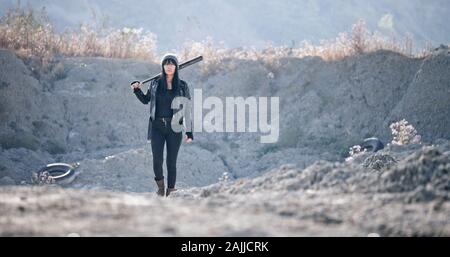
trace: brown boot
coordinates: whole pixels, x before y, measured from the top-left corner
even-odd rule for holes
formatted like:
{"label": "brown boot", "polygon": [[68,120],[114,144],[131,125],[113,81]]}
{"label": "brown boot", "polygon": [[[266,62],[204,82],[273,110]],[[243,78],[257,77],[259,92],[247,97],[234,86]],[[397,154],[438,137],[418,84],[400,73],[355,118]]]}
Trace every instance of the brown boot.
{"label": "brown boot", "polygon": [[164,196],[165,187],[164,180],[165,179],[160,179],[162,180],[157,180],[156,183],[158,187],[158,188],[157,192],[156,192],[158,196]]}
{"label": "brown boot", "polygon": [[167,188],[166,193],[166,197],[168,197],[169,196],[171,192],[177,191],[177,189],[173,188]]}

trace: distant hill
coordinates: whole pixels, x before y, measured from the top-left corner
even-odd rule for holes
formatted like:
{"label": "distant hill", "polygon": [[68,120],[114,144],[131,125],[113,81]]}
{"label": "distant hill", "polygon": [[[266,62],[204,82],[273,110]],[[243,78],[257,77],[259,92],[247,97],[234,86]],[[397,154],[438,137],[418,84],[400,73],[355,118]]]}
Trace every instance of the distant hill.
{"label": "distant hill", "polygon": [[[379,31],[386,35],[401,38],[407,34],[411,35],[418,46],[423,46],[427,40],[435,45],[450,42],[450,27],[447,20],[450,15],[450,2],[446,0],[395,0],[339,1],[330,0],[268,1],[249,0],[244,2],[236,0],[220,1],[207,1],[203,0],[191,1],[167,0],[143,1],[134,0],[122,1],[115,0],[107,1],[94,0],[90,1],[54,1],[50,0],[34,1],[21,0],[22,7],[29,3],[38,9],[44,6],[59,30],[69,27],[77,26],[83,22],[93,22],[94,16],[98,24],[105,22],[114,27],[141,27],[156,34],[158,38],[158,50],[163,51],[172,50],[188,39],[200,41],[210,35],[216,42],[223,41],[228,47],[249,46],[263,47],[269,41],[277,45],[294,45],[304,40],[309,40],[316,44],[319,40],[335,38],[340,32],[348,31],[357,20],[362,18],[367,22],[369,29]],[[0,5],[0,15],[16,4],[17,0],[1,0]]]}

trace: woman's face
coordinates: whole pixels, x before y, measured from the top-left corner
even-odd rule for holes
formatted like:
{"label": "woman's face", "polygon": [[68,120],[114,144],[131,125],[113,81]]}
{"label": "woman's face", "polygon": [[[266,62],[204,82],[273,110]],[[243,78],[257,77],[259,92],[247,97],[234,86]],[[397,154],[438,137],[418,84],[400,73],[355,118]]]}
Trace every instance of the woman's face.
{"label": "woman's face", "polygon": [[169,59],[169,60],[164,63],[163,68],[164,66],[164,70],[166,74],[167,75],[174,75],[176,69],[176,65],[175,65],[174,61]]}

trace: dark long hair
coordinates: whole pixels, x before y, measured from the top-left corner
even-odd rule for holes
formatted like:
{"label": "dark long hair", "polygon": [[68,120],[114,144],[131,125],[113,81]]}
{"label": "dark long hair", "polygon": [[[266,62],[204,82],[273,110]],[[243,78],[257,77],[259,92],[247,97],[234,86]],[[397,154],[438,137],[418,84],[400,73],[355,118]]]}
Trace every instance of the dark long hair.
{"label": "dark long hair", "polygon": [[174,76],[172,82],[172,92],[174,93],[179,91],[180,84],[180,80],[178,70],[178,65],[174,59],[168,58],[169,59],[165,59],[162,63],[162,70],[161,75],[159,81],[159,86],[163,88],[161,89],[164,90],[160,92],[164,92],[167,91],[167,74],[166,74],[164,69],[164,65],[170,62],[171,63],[175,64],[176,67],[175,70]]}

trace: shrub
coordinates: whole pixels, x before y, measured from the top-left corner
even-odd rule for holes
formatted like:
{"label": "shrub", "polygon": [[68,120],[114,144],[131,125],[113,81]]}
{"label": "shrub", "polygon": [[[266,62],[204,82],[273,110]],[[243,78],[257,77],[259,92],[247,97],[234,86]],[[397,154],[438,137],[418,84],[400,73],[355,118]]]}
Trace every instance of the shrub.
{"label": "shrub", "polygon": [[[21,57],[39,57],[44,64],[51,60],[55,55],[72,56],[85,56],[115,58],[132,58],[160,62],[156,55],[156,36],[152,33],[142,29],[130,28],[113,29],[102,26],[93,27],[85,24],[76,29],[67,30],[62,33],[56,33],[44,8],[36,13],[31,7],[23,8],[19,6],[7,11],[0,21],[0,47],[13,50]],[[204,60],[200,65],[201,70],[206,76],[224,68],[223,60],[230,59],[260,60],[271,72],[278,67],[280,59],[284,57],[295,57],[318,56],[325,60],[337,60],[348,56],[370,52],[382,49],[398,52],[410,57],[425,57],[431,50],[431,45],[420,51],[413,53],[412,40],[408,36],[399,41],[394,38],[390,39],[383,36],[377,32],[372,32],[367,29],[364,21],[360,20],[352,26],[350,33],[346,32],[340,34],[337,38],[330,40],[322,40],[318,46],[303,40],[298,47],[278,46],[269,45],[260,51],[252,47],[226,48],[222,42],[216,43],[209,37],[200,42],[190,41],[186,42],[178,53],[183,61],[199,55],[204,55]]]}
{"label": "shrub", "polygon": [[40,56],[42,59],[46,59],[50,58],[55,49],[54,48],[57,42],[55,40],[55,34],[46,14],[44,9],[37,13],[32,8],[20,8],[20,6],[7,11],[0,21],[0,47],[1,47],[13,50],[21,57]]}
{"label": "shrub", "polygon": [[0,21],[0,47],[9,49],[15,51],[21,58],[39,57],[44,64],[51,60],[55,55],[72,56],[98,56],[112,58],[129,58],[151,60],[155,60],[156,40],[156,36],[150,32],[145,32],[141,29],[124,28],[120,29],[105,28],[95,29],[87,25],[82,25],[79,29],[73,30],[66,30],[63,34],[56,33],[53,26],[49,21],[45,8],[36,13],[31,7],[22,8],[20,5],[7,11]]}
{"label": "shrub", "polygon": [[364,21],[360,20],[353,25],[350,33],[346,32],[340,33],[337,38],[330,40],[321,40],[319,45],[314,45],[307,41],[302,41],[298,47],[276,46],[270,45],[260,51],[252,47],[242,47],[230,49],[224,47],[222,42],[216,43],[210,37],[205,40],[200,42],[190,41],[186,43],[180,53],[181,59],[186,60],[202,54],[205,58],[201,65],[202,71],[206,74],[212,74],[224,68],[223,60],[230,59],[243,59],[247,60],[260,61],[271,71],[276,70],[280,63],[279,62],[281,58],[290,57],[303,58],[309,56],[317,56],[327,61],[338,60],[350,56],[382,50],[388,50],[399,53],[411,58],[421,58],[430,54],[432,48],[429,42],[425,48],[414,52],[412,38],[408,35],[402,40],[398,40],[394,38],[387,38],[377,32],[372,32],[368,30]]}
{"label": "shrub", "polygon": [[356,157],[366,152],[366,149],[364,149],[359,145],[355,145],[351,147],[350,148],[349,153],[349,157],[348,157],[344,160],[348,162],[351,161]]}
{"label": "shrub", "polygon": [[52,80],[57,81],[57,80],[61,80],[67,77],[67,71],[62,62],[59,62],[55,65],[54,65],[51,71],[51,76]]}
{"label": "shrub", "polygon": [[421,136],[417,134],[417,132],[415,128],[404,119],[403,120],[393,123],[390,126],[393,137],[393,139],[391,143],[394,145],[402,145],[415,144],[420,143],[421,139]]}

